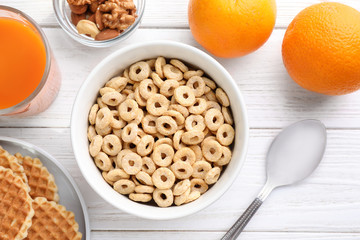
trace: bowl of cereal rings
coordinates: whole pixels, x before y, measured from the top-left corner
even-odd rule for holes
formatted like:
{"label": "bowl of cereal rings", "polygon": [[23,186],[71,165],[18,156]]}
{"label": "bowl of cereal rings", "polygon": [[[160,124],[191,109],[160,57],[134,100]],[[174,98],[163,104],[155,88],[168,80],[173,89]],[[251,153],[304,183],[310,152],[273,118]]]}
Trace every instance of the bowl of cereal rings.
{"label": "bowl of cereal rings", "polygon": [[121,210],[143,218],[161,220],[179,218],[192,214],[205,208],[222,196],[239,174],[246,157],[249,130],[245,105],[241,94],[230,74],[213,58],[195,47],[172,41],[156,41],[127,46],[109,55],[94,68],[79,90],[73,108],[71,120],[71,135],[74,154],[80,169],[87,182],[104,200]]}

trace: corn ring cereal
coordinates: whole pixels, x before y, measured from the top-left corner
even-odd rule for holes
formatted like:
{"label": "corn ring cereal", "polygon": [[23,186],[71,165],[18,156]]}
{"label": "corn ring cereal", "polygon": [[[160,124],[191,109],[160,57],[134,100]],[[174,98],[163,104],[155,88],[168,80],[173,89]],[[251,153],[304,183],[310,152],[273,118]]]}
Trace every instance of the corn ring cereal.
{"label": "corn ring cereal", "polygon": [[165,78],[175,80],[179,81],[183,79],[183,72],[182,74],[181,70],[174,66],[169,64],[167,64],[163,66],[163,72]]}
{"label": "corn ring cereal", "polygon": [[165,167],[161,167],[157,169],[156,169],[152,176],[152,180],[154,185],[159,189],[170,189],[174,184],[175,180],[175,176],[173,172],[169,169]]}
{"label": "corn ring cereal", "polygon": [[103,152],[99,152],[94,158],[95,163],[98,168],[104,171],[108,171],[110,170],[112,166],[111,161],[107,154],[106,154]]}
{"label": "corn ring cereal", "polygon": [[184,193],[190,188],[191,184],[189,179],[184,179],[186,180],[183,180],[179,182],[174,186],[173,193],[174,196],[178,196],[183,194]]}
{"label": "corn ring cereal", "polygon": [[121,165],[125,172],[130,175],[134,175],[141,171],[142,165],[142,159],[138,154],[134,153],[128,153],[122,157],[122,160]]}
{"label": "corn ring cereal", "polygon": [[135,183],[130,180],[124,179],[120,179],[114,183],[113,188],[118,192],[122,194],[129,194],[134,192],[135,188]]}
{"label": "corn ring cereal", "polygon": [[187,132],[186,132],[182,134],[181,139],[182,142],[189,145],[194,145],[198,144],[202,142],[204,138],[204,133],[201,131],[196,130],[192,130]]}
{"label": "corn ring cereal", "polygon": [[122,145],[119,138],[115,135],[111,134],[110,135],[106,135],[103,139],[102,150],[104,152],[110,156],[115,156],[119,153],[122,148]]}
{"label": "corn ring cereal", "polygon": [[194,178],[190,180],[191,186],[191,188],[190,186],[192,193],[193,191],[197,191],[201,194],[202,194],[208,190],[208,186],[203,179],[195,178]]}
{"label": "corn ring cereal", "polygon": [[186,162],[192,166],[195,162],[196,158],[195,154],[192,149],[187,147],[183,147],[177,151],[176,152],[174,156],[174,161],[175,163],[179,161]]}
{"label": "corn ring cereal", "polygon": [[222,147],[217,141],[213,140],[208,140],[210,141],[206,141],[202,147],[202,151],[204,156],[206,159],[207,160],[211,162],[215,162],[219,160],[222,155]]}
{"label": "corn ring cereal", "polygon": [[146,108],[149,113],[155,116],[159,116],[163,114],[168,110],[170,103],[168,99],[164,96],[160,94],[153,94],[147,101]]}
{"label": "corn ring cereal", "polygon": [[174,134],[178,129],[178,126],[176,122],[172,117],[168,116],[160,116],[160,117],[156,119],[156,128],[159,133],[164,135],[167,136]]}
{"label": "corn ring cereal", "polygon": [[129,196],[130,199],[136,202],[147,202],[151,201],[152,197],[152,195],[151,194],[137,193],[130,193]]}
{"label": "corn ring cereal", "polygon": [[146,62],[140,61],[130,66],[129,71],[129,75],[130,79],[136,82],[142,81],[150,76],[151,70],[149,66]]}
{"label": "corn ring cereal", "polygon": [[174,157],[174,150],[172,147],[167,144],[160,144],[160,145],[153,149],[153,160],[155,164],[162,167],[166,167],[170,165]]}
{"label": "corn ring cereal", "polygon": [[92,157],[94,157],[100,153],[101,149],[103,142],[103,137],[99,135],[95,135],[97,136],[94,136],[89,146],[89,152]]}
{"label": "corn ring cereal", "polygon": [[185,123],[185,127],[187,131],[197,130],[198,131],[204,131],[206,127],[204,119],[201,115],[190,115],[190,116],[186,118]]}
{"label": "corn ring cereal", "polygon": [[233,141],[235,136],[235,131],[231,125],[227,124],[224,124],[220,126],[216,134],[216,137],[219,142],[223,145],[226,146],[230,145]]}
{"label": "corn ring cereal", "polygon": [[191,88],[190,88],[186,86],[181,86],[177,88],[176,88],[174,92],[174,96],[177,102],[183,106],[187,107],[193,105],[195,102],[195,95]]}
{"label": "corn ring cereal", "polygon": [[197,161],[192,165],[193,169],[192,177],[197,178],[204,179],[207,173],[212,167],[210,163],[206,161]]}
{"label": "corn ring cereal", "polygon": [[174,200],[174,197],[172,191],[169,189],[163,189],[165,190],[159,189],[155,189],[153,193],[153,198],[156,203],[159,207],[168,207],[172,205]]}
{"label": "corn ring cereal", "polygon": [[184,73],[188,71],[188,68],[184,63],[177,59],[171,59],[170,61],[170,65],[171,64],[180,70]]}
{"label": "corn ring cereal", "polygon": [[216,97],[220,104],[224,106],[224,107],[228,107],[230,104],[229,98],[228,97],[224,90],[221,88],[217,88],[216,91]]}

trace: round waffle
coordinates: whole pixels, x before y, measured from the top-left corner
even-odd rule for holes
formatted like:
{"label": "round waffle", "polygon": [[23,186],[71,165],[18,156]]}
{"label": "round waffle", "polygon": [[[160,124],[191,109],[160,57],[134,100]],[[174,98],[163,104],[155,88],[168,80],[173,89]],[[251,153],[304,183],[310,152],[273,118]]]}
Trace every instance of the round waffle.
{"label": "round waffle", "polygon": [[34,212],[32,205],[32,200],[29,194],[29,187],[25,184],[21,178],[15,175],[12,170],[4,168],[0,166],[0,239],[5,240],[19,240],[25,238],[32,223],[32,219]]}
{"label": "round waffle", "polygon": [[44,197],[48,200],[57,202],[59,201],[58,188],[55,182],[53,175],[49,173],[47,169],[38,158],[32,158],[27,156],[23,157],[20,153],[15,154],[16,157],[22,165],[24,169],[26,175],[28,179],[28,184],[30,187],[30,196],[33,198],[40,197]]}
{"label": "round waffle", "polygon": [[21,177],[24,182],[27,183],[28,180],[27,179],[23,166],[19,163],[17,158],[14,156],[10,154],[0,146],[0,166],[11,169],[15,175]]}
{"label": "round waffle", "polygon": [[28,232],[28,237],[25,239],[32,240],[81,240],[82,234],[78,231],[79,227],[75,220],[75,217],[73,213],[69,211],[66,211],[65,207],[56,203],[52,201],[47,201],[46,198],[39,197],[34,200],[33,205],[34,210],[35,214],[32,220],[32,225]]}

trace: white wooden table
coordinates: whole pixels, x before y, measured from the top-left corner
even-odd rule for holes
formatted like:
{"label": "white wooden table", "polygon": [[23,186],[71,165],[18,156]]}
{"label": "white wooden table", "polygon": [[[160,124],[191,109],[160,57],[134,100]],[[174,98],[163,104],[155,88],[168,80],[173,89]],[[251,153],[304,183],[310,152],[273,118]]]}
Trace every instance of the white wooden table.
{"label": "white wooden table", "polygon": [[[278,15],[276,27],[269,41],[258,51],[246,57],[235,59],[218,59],[232,75],[245,97],[251,129],[249,150],[247,160],[240,174],[231,188],[216,202],[206,209],[192,216],[172,221],[153,221],[141,219],[127,214],[116,209],[105,202],[88,186],[81,174],[75,161],[70,141],[70,115],[74,99],[81,84],[97,63],[110,53],[124,46],[135,42],[165,39],[183,42],[201,48],[192,37],[187,22],[187,0],[148,0],[142,25],[133,36],[123,43],[107,49],[94,49],[82,46],[69,38],[56,22],[50,0],[0,0],[0,5],[6,5],[20,9],[35,19],[44,29],[61,69],[63,82],[59,95],[53,105],[45,112],[33,117],[18,119],[0,118],[0,135],[22,139],[43,148],[57,158],[70,172],[78,184],[89,208],[92,234],[92,239],[219,239],[245,209],[257,194],[265,180],[265,155],[270,142],[280,129],[295,121],[307,118],[315,118],[323,121],[328,128],[328,145],[325,157],[318,170],[304,182],[296,186],[277,190],[261,208],[255,218],[251,221],[241,239],[248,240],[278,240],[282,239],[313,240],[341,240],[360,239],[360,92],[340,97],[330,97],[314,94],[302,89],[291,80],[282,64],[281,51],[282,40],[286,27],[297,13],[302,9],[321,0],[277,0],[278,8]],[[360,10],[360,0],[340,0],[345,3]]]}

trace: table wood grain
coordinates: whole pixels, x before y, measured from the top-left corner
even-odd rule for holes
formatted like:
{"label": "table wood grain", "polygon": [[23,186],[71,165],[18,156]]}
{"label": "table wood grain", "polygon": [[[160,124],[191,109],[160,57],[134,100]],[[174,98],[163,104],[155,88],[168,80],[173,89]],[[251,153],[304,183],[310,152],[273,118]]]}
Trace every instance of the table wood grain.
{"label": "table wood grain", "polygon": [[[91,70],[107,55],[124,46],[133,43],[165,39],[183,42],[201,48],[194,40],[188,27],[187,18],[187,0],[148,0],[142,25],[133,36],[124,42],[110,48],[102,49],[94,49],[83,46],[69,38],[57,24],[50,0],[0,0],[0,4],[18,8],[33,17],[44,29],[61,70],[63,80],[60,92],[54,104],[46,111],[36,116],[24,118],[0,117],[0,135],[22,139],[43,148],[59,160],[70,172],[81,189],[89,209],[92,234],[92,239],[107,240],[116,239],[220,239],[224,233],[241,214],[256,195],[265,181],[265,156],[269,145],[273,138],[282,128],[295,121],[307,118],[315,118],[323,121],[328,128],[328,145],[324,159],[319,168],[311,177],[296,186],[279,189],[271,195],[248,226],[241,238],[245,240],[283,240],[287,239],[302,240],[345,240],[360,239],[360,92],[344,96],[334,97],[321,96],[302,89],[291,80],[282,64],[281,51],[282,39],[287,26],[296,14],[304,8],[322,0],[277,0],[278,12],[276,27],[268,42],[260,49],[254,53],[245,57],[236,59],[216,59],[232,74],[244,96],[249,117],[250,131],[250,141],[247,159],[240,174],[232,186],[221,198],[208,208],[192,216],[170,221],[150,221],[131,216],[114,208],[102,200],[88,185],[82,176],[75,161],[70,141],[70,118],[72,107],[77,91]],[[360,0],[338,0],[342,2],[360,10]]]}

